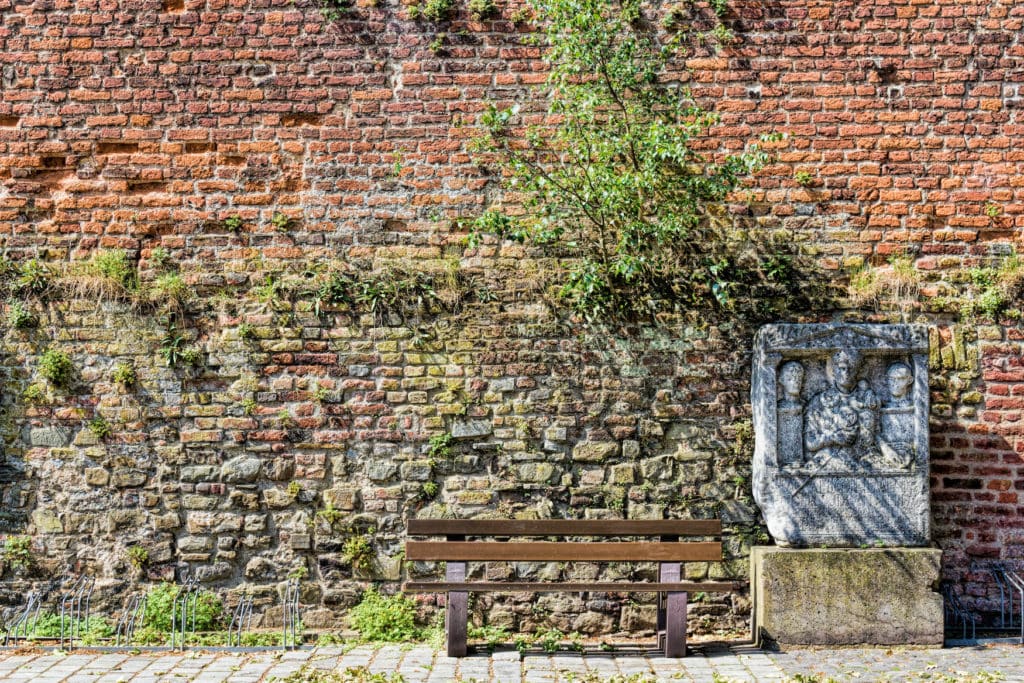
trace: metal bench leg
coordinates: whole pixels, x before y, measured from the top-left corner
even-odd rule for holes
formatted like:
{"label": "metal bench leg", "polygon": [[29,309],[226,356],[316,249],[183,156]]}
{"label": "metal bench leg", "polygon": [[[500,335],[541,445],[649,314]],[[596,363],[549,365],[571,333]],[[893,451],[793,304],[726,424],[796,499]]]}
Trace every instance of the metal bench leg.
{"label": "metal bench leg", "polygon": [[[664,622],[665,636],[664,654],[668,658],[686,657],[687,592],[670,592],[666,594]],[[660,578],[662,582],[677,582],[681,580],[681,565],[677,563],[661,563]]]}
{"label": "metal bench leg", "polygon": [[[446,626],[447,644],[447,654],[451,657],[464,657],[467,653],[468,601],[468,593],[464,591],[447,592]],[[450,582],[464,582],[466,575],[466,562],[448,562],[446,568],[446,580]]]}

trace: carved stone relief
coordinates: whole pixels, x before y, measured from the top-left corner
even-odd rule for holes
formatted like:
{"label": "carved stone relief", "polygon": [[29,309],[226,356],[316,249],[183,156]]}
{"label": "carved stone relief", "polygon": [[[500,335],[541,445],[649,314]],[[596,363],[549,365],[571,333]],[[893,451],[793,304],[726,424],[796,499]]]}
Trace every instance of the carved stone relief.
{"label": "carved stone relief", "polygon": [[761,329],[755,341],[753,396],[755,432],[754,495],[777,542],[784,545],[924,545],[929,537],[927,331],[922,325],[770,325]]}

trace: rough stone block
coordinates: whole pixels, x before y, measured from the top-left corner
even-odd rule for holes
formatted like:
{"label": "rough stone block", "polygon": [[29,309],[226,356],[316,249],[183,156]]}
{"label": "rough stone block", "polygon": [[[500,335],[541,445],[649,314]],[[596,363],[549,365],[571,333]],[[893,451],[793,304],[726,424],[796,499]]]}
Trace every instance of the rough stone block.
{"label": "rough stone block", "polygon": [[383,482],[391,479],[398,473],[398,466],[393,462],[385,460],[375,460],[367,463],[366,468],[366,475],[371,481],[378,482]]}
{"label": "rough stone block", "polygon": [[519,481],[531,483],[543,483],[549,481],[555,473],[555,467],[549,463],[535,463],[531,462],[522,464],[517,467],[517,476]]}
{"label": "rough stone block", "polygon": [[493,429],[492,423],[488,420],[458,420],[453,425],[451,431],[451,436],[456,439],[463,438],[477,438],[490,435]]}
{"label": "rough stone block", "polygon": [[295,496],[284,490],[277,488],[270,488],[263,491],[265,501],[267,506],[274,509],[279,509],[287,507],[295,501]]}
{"label": "rough stone block", "polygon": [[152,516],[153,527],[158,530],[172,530],[177,528],[182,524],[178,513],[172,512],[161,515]]}
{"label": "rough stone block", "polygon": [[620,624],[622,630],[631,632],[635,632],[655,629],[657,625],[657,607],[654,605],[638,605],[628,604],[623,606],[621,615]]}
{"label": "rough stone block", "polygon": [[400,468],[402,479],[409,481],[425,481],[429,480],[432,474],[433,466],[431,462],[427,460],[418,460],[403,463]]}
{"label": "rough stone block", "polygon": [[657,520],[664,519],[665,513],[665,506],[660,504],[629,502],[627,510],[627,519],[644,519]]}
{"label": "rough stone block", "polygon": [[72,436],[70,430],[62,428],[32,428],[30,431],[30,442],[32,446],[55,447],[62,447],[70,444]]}
{"label": "rough stone block", "polygon": [[[267,478],[273,481],[284,481],[289,480],[293,477],[295,470],[295,463],[293,458],[276,458],[265,465],[265,474]],[[333,467],[335,460],[345,461],[343,457],[332,459],[332,468],[337,475],[337,468]]]}
{"label": "rough stone block", "polygon": [[120,469],[113,472],[111,483],[116,487],[123,488],[144,486],[148,478],[147,474],[143,471],[127,469]]}
{"label": "rough stone block", "polygon": [[462,491],[456,494],[456,499],[459,504],[466,505],[487,505],[493,500],[493,494],[489,491]]}
{"label": "rough stone block", "polygon": [[87,484],[93,486],[105,486],[108,484],[110,477],[109,472],[100,466],[95,468],[87,468],[85,471],[85,479]]}
{"label": "rough stone block", "polygon": [[180,470],[180,480],[186,482],[195,482],[215,480],[217,475],[217,468],[211,465],[198,465],[194,466],[183,466]]}
{"label": "rough stone block", "polygon": [[359,502],[359,489],[350,486],[348,487],[337,487],[330,489],[324,491],[322,495],[325,503],[337,510],[351,511],[357,509]]}
{"label": "rough stone block", "polygon": [[943,601],[936,589],[940,575],[941,550],[928,548],[829,549],[792,549],[762,546],[751,549],[752,626],[754,638],[760,642],[796,645],[941,645],[943,641]]}
{"label": "rough stone block", "polygon": [[671,455],[645,459],[640,462],[641,472],[645,481],[669,481],[673,478],[675,460]]}
{"label": "rough stone block", "polygon": [[209,496],[188,494],[184,496],[182,500],[182,507],[187,510],[213,510],[219,505],[220,499],[215,496]]}
{"label": "rough stone block", "polygon": [[635,466],[631,463],[622,463],[613,466],[611,473],[611,481],[615,484],[630,484],[635,482]]}
{"label": "rough stone block", "polygon": [[32,521],[38,534],[52,534],[61,533],[64,531],[62,523],[54,512],[49,510],[36,510],[31,514]]}
{"label": "rough stone block", "polygon": [[225,482],[232,483],[249,483],[254,481],[259,477],[262,465],[261,459],[245,456],[241,456],[223,463],[221,470],[221,474]]}
{"label": "rough stone block", "polygon": [[582,462],[599,462],[618,454],[620,445],[616,442],[581,442],[574,447],[572,456],[574,460]]}

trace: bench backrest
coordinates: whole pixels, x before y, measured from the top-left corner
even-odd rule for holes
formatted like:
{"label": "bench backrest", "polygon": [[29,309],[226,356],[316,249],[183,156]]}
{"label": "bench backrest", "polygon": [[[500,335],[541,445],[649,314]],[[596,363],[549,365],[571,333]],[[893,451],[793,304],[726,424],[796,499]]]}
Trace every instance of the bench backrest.
{"label": "bench backrest", "polygon": [[[409,536],[447,536],[447,541],[408,541],[405,547],[407,560],[436,561],[652,561],[670,562],[691,561],[720,561],[722,557],[721,541],[692,541],[678,544],[678,538],[690,536],[718,536],[721,532],[720,520],[477,520],[425,519],[409,521],[407,531]],[[465,537],[560,537],[659,537],[663,542],[517,542],[491,542],[465,541]]]}

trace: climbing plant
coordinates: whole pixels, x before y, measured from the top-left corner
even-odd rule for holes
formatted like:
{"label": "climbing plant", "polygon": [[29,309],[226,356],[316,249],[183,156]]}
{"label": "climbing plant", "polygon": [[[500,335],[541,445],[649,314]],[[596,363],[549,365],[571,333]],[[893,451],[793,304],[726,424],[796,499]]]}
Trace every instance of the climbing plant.
{"label": "climbing plant", "polygon": [[761,245],[735,226],[721,205],[744,179],[768,160],[765,150],[755,143],[744,153],[712,158],[699,152],[699,143],[718,121],[717,115],[697,105],[687,90],[666,77],[680,53],[683,31],[660,41],[655,25],[644,20],[637,0],[533,0],[534,12],[542,29],[537,39],[546,47],[544,58],[550,72],[545,86],[550,104],[546,123],[527,127],[518,109],[492,106],[481,116],[483,134],[476,147],[481,159],[497,158],[509,203],[496,202],[474,222],[470,236],[471,246],[488,234],[534,245],[550,256],[566,258],[559,292],[574,309],[589,318],[652,313],[669,308],[692,310],[732,307],[737,292],[743,285],[782,279],[788,266],[783,255],[761,253]]}

